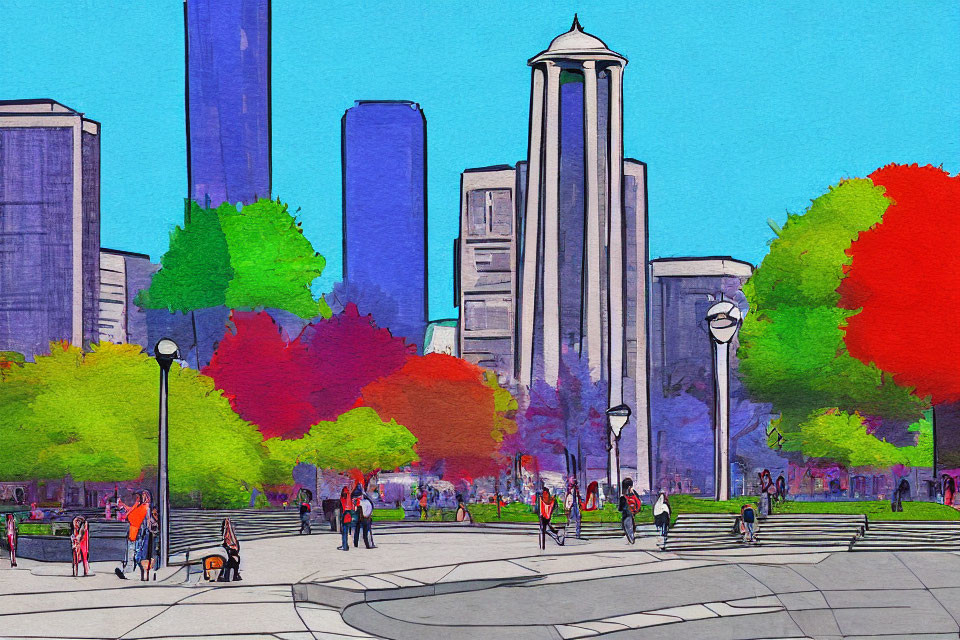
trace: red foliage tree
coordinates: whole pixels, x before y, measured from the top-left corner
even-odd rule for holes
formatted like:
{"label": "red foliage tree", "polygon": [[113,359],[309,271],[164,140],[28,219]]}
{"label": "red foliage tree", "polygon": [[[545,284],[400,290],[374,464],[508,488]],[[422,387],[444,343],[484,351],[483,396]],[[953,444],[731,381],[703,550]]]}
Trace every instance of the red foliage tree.
{"label": "red foliage tree", "polygon": [[228,397],[235,411],[244,419],[257,425],[265,438],[278,437],[293,438],[302,436],[311,425],[319,421],[315,407],[310,401],[311,390],[310,373],[306,347],[297,340],[289,341],[285,333],[266,312],[233,312],[231,316],[233,330],[227,332],[219,344],[208,366],[203,369],[203,373],[213,378],[217,387]]}
{"label": "red foliage tree", "polygon": [[455,357],[436,353],[410,359],[403,367],[391,375],[363,387],[361,404],[374,408],[383,420],[393,419],[405,426],[419,439],[416,449],[424,466],[441,471],[446,480],[470,479],[494,473],[497,467],[496,455],[503,432],[496,408],[493,388],[485,384],[481,368]]}
{"label": "red foliage tree", "polygon": [[844,341],[850,354],[866,363],[873,362],[881,369],[892,374],[897,384],[915,388],[917,396],[931,395],[934,403],[960,401],[960,310],[960,253],[957,248],[960,235],[960,176],[951,176],[939,168],[896,165],[889,165],[869,175],[874,183],[883,186],[891,203],[885,212],[881,223],[862,233],[848,250],[852,263],[838,290],[841,295],[840,307],[861,312],[849,318]]}
{"label": "red foliage tree", "polygon": [[232,312],[233,329],[219,344],[212,360],[202,372],[214,378],[216,386],[224,391],[239,415],[258,426],[264,437],[300,438],[317,422],[332,420],[356,405],[364,386],[397,370],[415,353],[415,345],[406,345],[402,338],[394,338],[388,330],[378,328],[369,315],[361,316],[354,304],[349,304],[342,313],[307,326],[296,339],[290,340],[266,312]]}
{"label": "red foliage tree", "polygon": [[416,346],[406,344],[403,338],[392,336],[389,330],[378,328],[370,315],[360,315],[355,304],[349,302],[341,313],[306,327],[297,340],[307,347],[314,390],[311,399],[321,420],[332,420],[355,405],[365,385],[397,371],[416,353]]}

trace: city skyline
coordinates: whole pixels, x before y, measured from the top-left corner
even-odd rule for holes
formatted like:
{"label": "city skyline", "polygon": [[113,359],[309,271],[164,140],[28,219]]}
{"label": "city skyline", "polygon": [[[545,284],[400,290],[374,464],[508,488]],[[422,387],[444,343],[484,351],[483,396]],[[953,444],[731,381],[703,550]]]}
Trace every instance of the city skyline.
{"label": "city skyline", "polygon": [[[340,227],[339,116],[357,99],[405,99],[418,101],[431,116],[429,184],[430,318],[451,317],[452,239],[457,235],[459,175],[466,167],[522,160],[526,154],[525,123],[529,110],[529,80],[524,60],[567,26],[575,10],[588,32],[603,33],[632,62],[625,81],[624,147],[650,166],[650,257],[727,254],[756,264],[772,235],[766,218],[782,222],[786,211],[801,212],[810,197],[841,178],[863,174],[888,161],[943,164],[948,171],[957,171],[959,68],[960,44],[951,36],[960,24],[960,8],[944,6],[920,13],[891,4],[858,11],[823,5],[803,11],[789,7],[745,8],[679,16],[655,7],[633,10],[615,4],[595,9],[563,5],[542,16],[523,4],[507,10],[467,9],[424,28],[419,14],[398,15],[382,7],[351,14],[313,7],[273,9],[273,123],[274,193],[301,211],[305,232],[329,263],[316,291],[328,291],[340,277]],[[26,36],[35,55],[5,75],[9,98],[51,97],[105,123],[103,146],[103,245],[161,256],[171,228],[181,222],[186,177],[182,6],[165,7],[62,7],[69,18],[51,25],[39,42],[30,28],[13,29],[7,44],[14,47]],[[107,20],[124,36],[85,44],[84,52],[58,33]],[[341,50],[353,70],[331,82],[315,82],[327,49]],[[14,24],[42,24],[38,16],[51,8],[13,2],[8,10]],[[442,59],[419,60],[415,53],[429,40],[449,51]],[[54,62],[68,53],[86,72],[81,76]],[[771,64],[753,70],[756,50],[766,51]],[[467,26],[479,25],[486,37],[477,37]],[[711,232],[691,236],[696,224]],[[470,91],[482,77],[484,92]]]}

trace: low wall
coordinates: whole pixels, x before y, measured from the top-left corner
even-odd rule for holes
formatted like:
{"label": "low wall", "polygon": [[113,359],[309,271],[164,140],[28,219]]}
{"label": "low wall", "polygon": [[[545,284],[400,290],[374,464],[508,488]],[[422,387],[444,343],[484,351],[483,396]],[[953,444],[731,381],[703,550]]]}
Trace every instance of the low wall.
{"label": "low wall", "polygon": [[[48,562],[72,562],[72,548],[69,536],[31,535],[19,535],[17,543],[17,555],[22,558]],[[89,562],[106,562],[113,561],[120,562],[125,552],[126,539],[124,535],[109,534],[105,535],[91,535],[89,542]]]}

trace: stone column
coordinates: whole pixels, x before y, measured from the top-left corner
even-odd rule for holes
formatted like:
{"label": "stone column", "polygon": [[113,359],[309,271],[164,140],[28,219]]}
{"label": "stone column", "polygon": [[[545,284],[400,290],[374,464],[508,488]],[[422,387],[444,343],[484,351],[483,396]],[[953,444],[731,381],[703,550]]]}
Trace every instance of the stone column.
{"label": "stone column", "polygon": [[541,184],[541,158],[544,96],[544,71],[538,66],[533,68],[528,156],[523,257],[523,271],[520,296],[521,310],[521,317],[519,343],[519,383],[527,387],[531,386],[533,355],[534,328],[538,266],[539,215]]}
{"label": "stone column", "polygon": [[543,329],[544,379],[550,386],[556,386],[558,380],[560,351],[560,323],[558,258],[559,248],[559,134],[560,116],[559,111],[560,91],[559,80],[561,68],[553,61],[546,61],[547,76],[543,181],[544,185],[543,230],[544,245],[543,252],[543,307],[542,311]]}
{"label": "stone column", "polygon": [[608,280],[610,348],[609,355],[609,388],[610,406],[621,404],[623,400],[622,388],[624,337],[624,307],[623,303],[624,279],[623,237],[624,233],[622,191],[623,161],[622,130],[622,66],[613,65],[609,67],[610,79],[609,149],[610,157],[609,169],[608,216],[609,276]]}
{"label": "stone column", "polygon": [[[623,159],[622,136],[622,102],[621,95],[622,67],[615,64],[609,67],[610,80],[609,101],[609,161],[608,220],[608,254],[609,354],[608,387],[610,408],[623,403],[623,370],[624,326],[623,307],[624,279],[623,240],[624,232],[622,192]],[[610,434],[610,478],[620,478],[619,461],[614,455],[618,444],[611,429]],[[614,490],[618,496],[621,488],[616,486]],[[639,492],[644,490],[640,487],[636,487]]]}
{"label": "stone column", "polygon": [[602,346],[600,256],[602,245],[599,225],[600,219],[599,186],[599,159],[597,74],[595,61],[586,61],[582,65],[585,79],[584,92],[584,134],[585,156],[586,225],[585,248],[586,256],[585,319],[586,355],[591,377],[595,382],[600,379],[602,366]]}

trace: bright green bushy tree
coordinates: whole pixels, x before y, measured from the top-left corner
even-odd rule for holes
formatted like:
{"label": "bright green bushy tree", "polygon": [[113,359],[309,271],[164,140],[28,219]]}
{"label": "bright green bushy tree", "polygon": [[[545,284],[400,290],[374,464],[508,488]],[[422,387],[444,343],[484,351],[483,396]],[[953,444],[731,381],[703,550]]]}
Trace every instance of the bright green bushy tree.
{"label": "bright green bushy tree", "polygon": [[286,205],[278,200],[262,199],[240,208],[225,202],[215,209],[205,209],[192,202],[186,224],[174,230],[167,253],[161,259],[162,268],[155,274],[150,287],[138,296],[137,303],[146,308],[161,308],[184,312],[221,305],[239,309],[274,308],[285,310],[304,318],[331,314],[323,298],[315,300],[309,286],[325,269],[325,259],[316,252]]}
{"label": "bright green bushy tree", "polygon": [[842,182],[815,200],[803,215],[790,215],[760,267],[743,287],[750,306],[740,334],[739,364],[743,380],[755,401],[769,402],[781,415],[771,431],[771,445],[779,432],[783,437],[782,448],[857,466],[868,463],[852,461],[859,455],[843,440],[850,437],[858,450],[876,466],[885,466],[896,447],[868,434],[860,416],[874,416],[906,425],[918,420],[926,404],[873,365],[868,365],[850,356],[844,344],[843,328],[847,317],[857,312],[837,308],[839,295],[836,290],[851,259],[846,253],[854,238],[879,222],[889,203],[882,189],[869,180],[855,179]]}
{"label": "bright green bushy tree", "polygon": [[394,469],[418,460],[414,447],[417,441],[407,428],[393,420],[383,422],[375,410],[367,407],[359,407],[343,413],[334,421],[324,421],[312,426],[307,434],[298,439],[287,440],[272,438],[265,442],[272,459],[278,462],[288,475],[298,462],[310,463],[319,468],[340,471],[358,470],[362,472],[370,472],[383,469]]}
{"label": "bright green bushy tree", "polygon": [[[50,355],[36,357],[36,362],[0,371],[0,479],[54,478],[69,475],[76,481],[109,482],[135,480],[145,472],[156,473],[157,458],[158,366],[136,346],[102,343],[86,353],[65,344],[53,344]],[[170,437],[169,450],[171,498],[176,502],[189,502],[188,495],[200,491],[205,506],[236,507],[247,505],[252,488],[262,484],[265,452],[257,429],[237,416],[210,378],[174,364],[170,372]]]}

